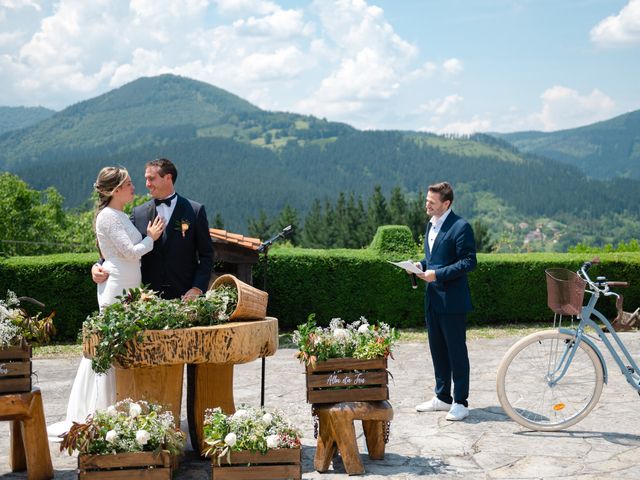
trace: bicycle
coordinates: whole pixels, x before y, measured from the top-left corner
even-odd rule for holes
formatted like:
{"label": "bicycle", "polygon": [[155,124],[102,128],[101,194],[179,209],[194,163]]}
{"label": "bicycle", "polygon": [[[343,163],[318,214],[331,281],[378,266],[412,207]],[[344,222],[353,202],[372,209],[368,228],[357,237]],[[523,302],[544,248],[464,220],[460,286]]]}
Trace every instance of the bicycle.
{"label": "bicycle", "polygon": [[[627,282],[607,281],[605,277],[599,277],[594,281],[586,274],[590,267],[599,259],[584,263],[577,273],[564,269],[550,269],[546,271],[547,281],[548,303],[554,313],[554,330],[547,330],[534,333],[518,341],[505,354],[499,366],[497,376],[497,393],[502,408],[511,419],[526,428],[541,431],[556,431],[572,426],[586,417],[598,402],[604,385],[608,379],[607,365],[601,352],[591,335],[586,332],[587,327],[592,329],[609,351],[629,384],[640,394],[640,371],[634,360],[607,318],[594,307],[601,296],[621,298],[619,294],[611,291],[610,287],[628,286]],[[622,352],[623,360],[601,327],[597,324],[598,320],[605,326],[618,349]],[[571,327],[565,329],[562,325],[563,316],[571,316]],[[582,305],[585,292],[591,295],[586,305]],[[574,318],[580,322],[575,328]]]}

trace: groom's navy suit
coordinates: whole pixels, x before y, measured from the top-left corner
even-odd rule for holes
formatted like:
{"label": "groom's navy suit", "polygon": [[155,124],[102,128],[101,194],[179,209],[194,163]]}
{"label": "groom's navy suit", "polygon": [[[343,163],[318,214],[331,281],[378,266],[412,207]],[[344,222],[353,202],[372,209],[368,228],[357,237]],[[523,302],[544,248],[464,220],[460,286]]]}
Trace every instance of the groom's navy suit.
{"label": "groom's navy suit", "polygon": [[[425,257],[421,262],[423,270],[435,270],[436,281],[426,283],[425,300],[426,321],[429,335],[429,342],[436,379],[435,393],[438,398],[447,403],[455,402],[466,406],[469,389],[469,364],[466,343],[466,314],[473,309],[467,275],[476,265],[476,252],[473,231],[469,223],[451,211],[440,228],[431,251],[428,245],[430,222],[425,235]],[[453,377],[454,395],[451,395],[451,381]]]}
{"label": "groom's navy suit", "polygon": [[[149,285],[155,291],[161,292],[163,297],[168,299],[182,297],[191,287],[197,287],[203,292],[207,291],[213,265],[213,254],[208,223],[204,206],[198,203],[177,195],[177,203],[161,237],[155,241],[153,250],[142,257],[141,264],[142,282]],[[144,237],[148,222],[156,217],[156,207],[153,199],[133,209],[131,220]],[[182,223],[188,225],[183,235]]]}

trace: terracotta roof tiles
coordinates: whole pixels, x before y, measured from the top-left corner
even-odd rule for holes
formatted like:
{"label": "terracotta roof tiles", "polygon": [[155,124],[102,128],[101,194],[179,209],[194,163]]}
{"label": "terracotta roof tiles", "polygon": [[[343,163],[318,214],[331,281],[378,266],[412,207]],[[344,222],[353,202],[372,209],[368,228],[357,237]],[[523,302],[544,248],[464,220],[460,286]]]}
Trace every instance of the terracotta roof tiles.
{"label": "terracotta roof tiles", "polygon": [[226,230],[210,228],[209,230],[212,241],[219,241],[231,244],[235,244],[253,250],[257,250],[262,243],[260,239],[256,238],[248,237],[238,234],[226,231]]}

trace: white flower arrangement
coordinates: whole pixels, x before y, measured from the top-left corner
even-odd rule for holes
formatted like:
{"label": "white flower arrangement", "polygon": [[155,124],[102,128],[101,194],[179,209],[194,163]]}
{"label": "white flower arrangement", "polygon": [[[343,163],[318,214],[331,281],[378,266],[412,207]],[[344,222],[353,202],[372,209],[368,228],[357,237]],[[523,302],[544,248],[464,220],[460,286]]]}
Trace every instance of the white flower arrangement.
{"label": "white flower arrangement", "polygon": [[61,450],[65,449],[71,454],[75,450],[82,454],[95,454],[100,455],[133,452],[167,450],[172,454],[180,454],[184,448],[185,440],[185,435],[176,428],[173,415],[170,411],[164,411],[161,406],[141,401],[134,402],[130,398],[119,402],[103,410],[98,410],[83,423],[74,423],[70,430],[64,437],[61,446]]}
{"label": "white flower arrangement", "polygon": [[382,322],[377,325],[370,324],[368,320],[362,316],[358,320],[348,324],[340,318],[332,318],[327,329],[316,325],[314,315],[310,315],[306,324],[299,325],[292,338],[293,342],[297,344],[299,349],[296,356],[307,365],[314,365],[319,361],[325,361],[332,358],[346,358],[369,359],[393,357],[391,352],[393,344],[397,341],[398,335],[394,328]]}
{"label": "white flower arrangement", "polygon": [[19,336],[20,330],[16,322],[22,316],[19,308],[19,302],[15,293],[9,290],[8,289],[6,300],[0,300],[0,347],[6,347],[15,343],[17,337]]}
{"label": "white flower arrangement", "polygon": [[261,408],[242,406],[232,415],[225,415],[220,408],[209,409],[205,412],[204,431],[204,441],[209,447],[204,455],[217,457],[219,465],[225,455],[230,464],[230,455],[232,451],[247,451],[265,453],[270,449],[289,448],[300,448],[300,431],[287,421],[281,412],[276,410],[268,412]]}

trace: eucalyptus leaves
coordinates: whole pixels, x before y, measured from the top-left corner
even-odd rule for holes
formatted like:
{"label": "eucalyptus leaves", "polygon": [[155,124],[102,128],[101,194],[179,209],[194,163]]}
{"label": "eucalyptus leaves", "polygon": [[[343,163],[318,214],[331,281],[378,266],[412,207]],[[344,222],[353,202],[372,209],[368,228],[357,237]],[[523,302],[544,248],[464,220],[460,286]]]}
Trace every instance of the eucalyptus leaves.
{"label": "eucalyptus leaves", "polygon": [[310,315],[306,324],[299,325],[293,336],[293,340],[298,346],[299,350],[296,355],[303,364],[310,365],[333,358],[350,358],[365,359],[386,358],[391,355],[392,346],[398,340],[398,335],[394,328],[382,322],[378,325],[369,324],[368,320],[364,317],[347,325],[341,318],[335,318],[331,320],[328,329],[316,325],[314,315]]}
{"label": "eucalyptus leaves", "polygon": [[115,357],[126,354],[128,341],[142,339],[143,330],[165,330],[218,324],[228,320],[237,306],[237,290],[232,286],[222,285],[191,301],[161,299],[154,291],[137,288],[130,290],[117,302],[88,317],[84,324],[83,333],[84,337],[94,335],[99,338],[92,361],[92,369],[98,373],[105,373],[110,367]]}

